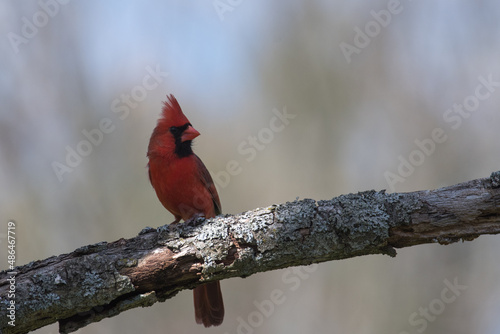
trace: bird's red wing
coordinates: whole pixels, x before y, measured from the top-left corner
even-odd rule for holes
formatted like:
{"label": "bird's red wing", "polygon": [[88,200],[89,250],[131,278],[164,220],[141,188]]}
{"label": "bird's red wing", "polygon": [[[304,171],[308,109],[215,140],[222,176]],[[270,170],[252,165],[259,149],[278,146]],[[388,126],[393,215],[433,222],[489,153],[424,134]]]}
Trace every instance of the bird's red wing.
{"label": "bird's red wing", "polygon": [[[211,176],[209,172],[199,157],[195,155],[195,161],[199,171],[201,180],[204,185],[208,190],[211,196],[214,206],[214,210],[216,216],[222,213],[221,209],[221,205],[218,194]],[[210,218],[209,216],[205,218]]]}

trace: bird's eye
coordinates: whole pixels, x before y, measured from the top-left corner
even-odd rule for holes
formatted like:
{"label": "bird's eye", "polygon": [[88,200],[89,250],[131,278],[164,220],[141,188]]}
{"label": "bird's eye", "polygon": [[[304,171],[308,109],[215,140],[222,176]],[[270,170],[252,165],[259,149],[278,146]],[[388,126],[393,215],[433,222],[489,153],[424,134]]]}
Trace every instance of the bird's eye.
{"label": "bird's eye", "polygon": [[177,127],[173,126],[170,128],[170,132],[175,136],[179,134],[180,134],[180,129]]}

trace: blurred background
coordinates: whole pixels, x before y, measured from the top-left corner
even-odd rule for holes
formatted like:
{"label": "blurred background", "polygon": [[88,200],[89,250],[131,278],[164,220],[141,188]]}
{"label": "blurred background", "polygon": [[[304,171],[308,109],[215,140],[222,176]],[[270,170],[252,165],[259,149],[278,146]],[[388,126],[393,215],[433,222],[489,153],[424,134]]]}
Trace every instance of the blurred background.
{"label": "blurred background", "polygon": [[[0,254],[6,254],[6,223],[10,219],[17,221],[17,265],[72,251],[79,246],[135,236],[145,226],[158,227],[174,219],[162,206],[148,180],[146,149],[166,94],[174,93],[195,128],[202,133],[193,147],[215,177],[224,212],[233,214],[298,198],[328,199],[346,193],[373,189],[400,192],[437,188],[489,175],[500,168],[500,82],[499,48],[500,30],[499,1],[288,1],[284,2],[220,0],[192,3],[184,1],[1,1],[0,6],[0,183]],[[184,291],[173,298],[148,308],[134,309],[84,328],[79,333],[469,333],[500,333],[499,236],[482,236],[473,241],[446,246],[424,245],[399,250],[396,258],[378,255],[325,263],[295,271],[289,269],[222,281],[226,313],[223,326],[207,329],[195,324],[191,291]],[[258,308],[277,288],[285,298],[266,315]],[[227,169],[232,160],[241,167],[232,176]],[[56,323],[35,333],[57,333]],[[6,255],[0,256],[0,268],[7,268]],[[461,285],[461,290],[450,290],[450,284]]]}

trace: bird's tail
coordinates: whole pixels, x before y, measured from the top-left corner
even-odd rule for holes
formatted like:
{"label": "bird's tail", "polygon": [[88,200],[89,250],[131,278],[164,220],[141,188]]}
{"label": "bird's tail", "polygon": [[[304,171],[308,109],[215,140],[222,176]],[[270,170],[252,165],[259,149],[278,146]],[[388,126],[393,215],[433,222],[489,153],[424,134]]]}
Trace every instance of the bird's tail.
{"label": "bird's tail", "polygon": [[221,290],[219,281],[215,281],[197,287],[193,290],[195,314],[195,319],[198,324],[203,324],[205,327],[216,326],[220,325],[223,321],[224,315],[224,308]]}

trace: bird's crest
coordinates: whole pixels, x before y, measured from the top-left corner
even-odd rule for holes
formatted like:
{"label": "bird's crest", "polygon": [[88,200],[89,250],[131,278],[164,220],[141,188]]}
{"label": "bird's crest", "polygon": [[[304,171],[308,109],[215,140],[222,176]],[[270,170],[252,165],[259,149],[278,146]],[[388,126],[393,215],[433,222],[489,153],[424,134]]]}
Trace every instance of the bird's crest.
{"label": "bird's crest", "polygon": [[183,113],[181,108],[178,102],[174,96],[171,94],[167,96],[167,101],[163,102],[162,117],[158,121],[158,126],[163,125],[168,127],[177,126],[182,126],[190,122],[187,118]]}

